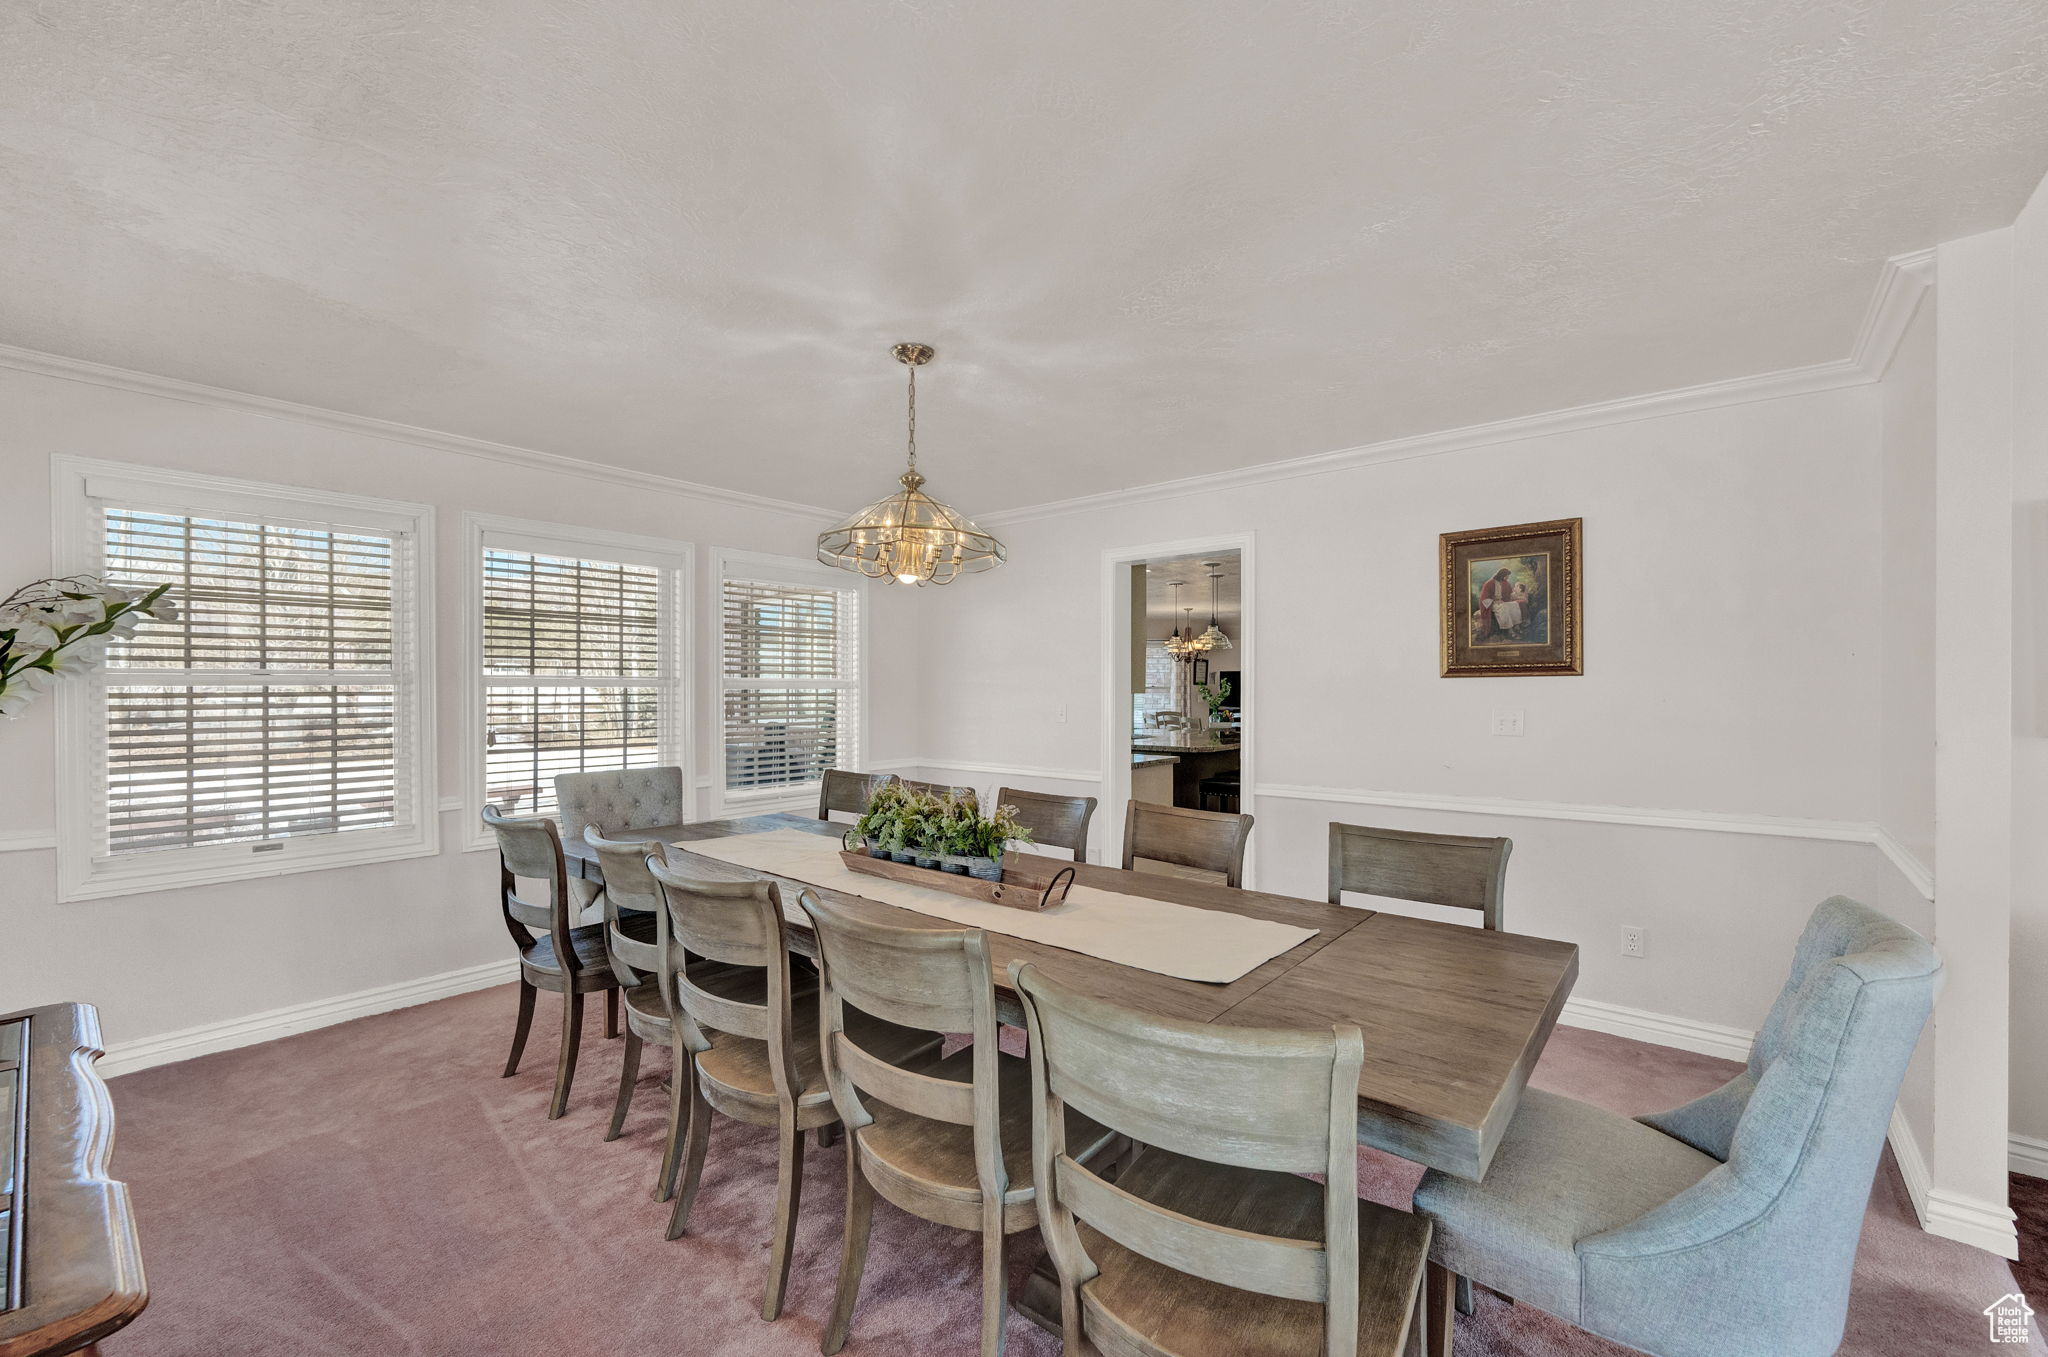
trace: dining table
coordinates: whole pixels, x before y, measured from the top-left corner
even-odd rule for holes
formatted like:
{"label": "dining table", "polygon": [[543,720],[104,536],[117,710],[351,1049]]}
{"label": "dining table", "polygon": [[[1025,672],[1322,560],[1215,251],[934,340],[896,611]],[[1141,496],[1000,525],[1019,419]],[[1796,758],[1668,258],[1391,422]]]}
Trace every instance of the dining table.
{"label": "dining table", "polygon": [[[989,938],[1001,1021],[1022,1026],[1022,1011],[1007,975],[1012,962],[1023,959],[1064,984],[1117,1004],[1185,1021],[1260,1028],[1301,1028],[1354,1023],[1363,1033],[1365,1056],[1358,1083],[1358,1143],[1464,1178],[1483,1178],[1577,977],[1578,948],[1569,942],[1441,922],[1373,908],[1298,898],[1176,876],[1076,862],[1075,885],[1282,924],[1307,931],[1299,942],[1226,984],[1184,979],[992,931]],[[690,851],[691,843],[790,829],[839,838],[849,826],[788,813],[625,830],[620,835],[665,843],[673,870],[709,881],[777,880],[790,900],[802,888],[878,922],[915,927],[956,927],[931,915],[862,897],[856,891],[783,877]],[[580,841],[563,842],[568,873],[594,882],[603,879],[594,851]],[[791,909],[790,946],[814,958],[817,943],[801,911]]]}

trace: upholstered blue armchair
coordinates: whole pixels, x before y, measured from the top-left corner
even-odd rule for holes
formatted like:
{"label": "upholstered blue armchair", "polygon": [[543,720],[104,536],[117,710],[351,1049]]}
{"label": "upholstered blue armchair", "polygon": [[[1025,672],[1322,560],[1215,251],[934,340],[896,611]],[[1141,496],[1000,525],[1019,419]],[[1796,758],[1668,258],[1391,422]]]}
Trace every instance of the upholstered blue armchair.
{"label": "upholstered blue armchair", "polygon": [[1855,1249],[1897,1090],[1940,985],[1940,960],[1925,938],[1854,900],[1835,896],[1817,907],[1798,944],[1790,976],[1753,1045],[1746,1070],[1721,1088],[1675,1110],[1633,1121],[1567,1098],[1529,1090],[1482,1183],[1429,1171],[1415,1193],[1415,1209],[1435,1222],[1434,1263],[1598,1334],[1661,1357],[1826,1357],[1842,1340]]}

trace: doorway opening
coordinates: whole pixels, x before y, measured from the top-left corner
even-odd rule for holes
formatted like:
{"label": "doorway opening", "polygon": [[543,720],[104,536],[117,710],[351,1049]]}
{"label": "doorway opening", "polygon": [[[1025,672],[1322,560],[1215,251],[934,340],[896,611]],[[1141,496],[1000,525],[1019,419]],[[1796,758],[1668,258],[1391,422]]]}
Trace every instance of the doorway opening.
{"label": "doorway opening", "polygon": [[1224,813],[1251,812],[1253,703],[1258,688],[1252,671],[1251,538],[1246,535],[1111,550],[1105,557],[1107,642],[1104,774],[1112,862],[1121,861],[1125,801],[1132,800]]}

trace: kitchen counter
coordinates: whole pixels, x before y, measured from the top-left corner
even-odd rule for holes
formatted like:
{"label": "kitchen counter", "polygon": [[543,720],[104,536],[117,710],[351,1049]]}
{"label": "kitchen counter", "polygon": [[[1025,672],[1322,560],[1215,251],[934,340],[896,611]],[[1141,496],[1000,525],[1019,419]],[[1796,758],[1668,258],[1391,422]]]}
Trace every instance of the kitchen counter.
{"label": "kitchen counter", "polygon": [[1162,730],[1133,736],[1132,747],[1133,754],[1169,754],[1235,752],[1239,750],[1241,742],[1237,732],[1191,734],[1185,731]]}
{"label": "kitchen counter", "polygon": [[1178,756],[1169,754],[1147,753],[1140,753],[1134,752],[1132,757],[1131,766],[1135,768],[1159,765],[1169,765],[1179,762]]}

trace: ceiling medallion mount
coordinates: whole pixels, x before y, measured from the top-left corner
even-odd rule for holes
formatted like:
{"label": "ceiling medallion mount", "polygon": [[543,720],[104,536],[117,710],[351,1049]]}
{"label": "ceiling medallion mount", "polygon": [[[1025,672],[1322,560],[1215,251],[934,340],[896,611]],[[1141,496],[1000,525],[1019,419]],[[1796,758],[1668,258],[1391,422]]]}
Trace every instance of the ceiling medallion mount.
{"label": "ceiling medallion mount", "polygon": [[902,489],[819,535],[817,557],[823,563],[891,583],[944,585],[961,575],[992,569],[1006,561],[1006,547],[968,518],[921,491],[926,480],[917,469],[916,424],[916,370],[934,360],[937,351],[928,344],[909,342],[895,344],[890,353],[908,368],[907,469],[898,479]]}

